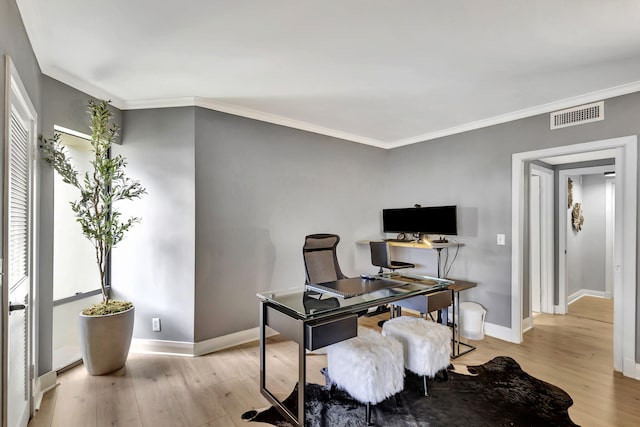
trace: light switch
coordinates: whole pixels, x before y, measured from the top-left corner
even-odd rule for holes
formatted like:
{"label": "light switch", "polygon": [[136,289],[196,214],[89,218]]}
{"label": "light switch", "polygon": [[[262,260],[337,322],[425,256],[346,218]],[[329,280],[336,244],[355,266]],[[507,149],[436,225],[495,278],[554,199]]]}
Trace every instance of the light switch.
{"label": "light switch", "polygon": [[505,234],[497,234],[497,245],[505,245]]}

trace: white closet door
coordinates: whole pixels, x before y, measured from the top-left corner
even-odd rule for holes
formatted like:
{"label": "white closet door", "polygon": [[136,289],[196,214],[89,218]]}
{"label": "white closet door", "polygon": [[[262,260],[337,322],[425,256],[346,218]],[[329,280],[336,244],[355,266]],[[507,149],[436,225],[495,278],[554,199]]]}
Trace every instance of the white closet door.
{"label": "white closet door", "polygon": [[4,320],[5,328],[5,362],[3,373],[6,379],[5,398],[3,402],[6,406],[3,412],[6,416],[5,425],[20,427],[27,426],[31,411],[30,339],[32,306],[31,301],[31,254],[31,230],[32,176],[33,172],[32,151],[35,146],[35,114],[15,74],[8,70],[11,77],[8,94],[9,102],[7,123],[8,137],[5,142],[5,152],[3,248],[4,255],[3,270],[3,286],[4,300],[8,307]]}

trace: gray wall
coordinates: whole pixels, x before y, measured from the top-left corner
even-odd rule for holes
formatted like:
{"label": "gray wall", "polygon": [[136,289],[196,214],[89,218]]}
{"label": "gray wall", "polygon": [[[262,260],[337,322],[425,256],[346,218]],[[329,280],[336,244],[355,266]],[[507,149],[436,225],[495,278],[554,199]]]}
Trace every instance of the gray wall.
{"label": "gray wall", "polygon": [[[584,284],[583,277],[585,276],[584,265],[584,254],[583,247],[587,242],[585,232],[574,230],[572,222],[572,213],[573,207],[577,202],[584,206],[584,196],[582,176],[576,175],[569,177],[572,181],[573,204],[571,208],[566,210],[564,220],[566,223],[566,254],[567,282],[566,284],[568,297],[582,289]],[[599,262],[604,263],[604,257]]]}
{"label": "gray wall", "polygon": [[[53,126],[56,125],[60,126],[89,135],[91,134],[90,125],[90,118],[87,112],[89,99],[97,100],[98,99],[47,76],[42,76],[42,91],[43,95],[42,106],[42,132],[45,137],[51,137],[54,132]],[[122,127],[122,112],[111,105],[110,109],[113,114],[113,118],[112,122]],[[120,144],[122,135],[118,135],[115,142]]]}
{"label": "gray wall", "polygon": [[[555,188],[554,201],[555,205],[554,210],[555,219],[554,226],[554,235],[558,237],[559,231],[559,221],[567,219],[563,216],[561,219],[558,207],[561,202],[563,206],[567,206],[567,200],[560,201],[559,199],[560,195],[558,190],[560,183],[559,171],[564,170],[612,165],[612,170],[615,170],[615,158],[610,158],[584,162],[570,163],[554,166],[553,168],[556,172],[554,176],[554,190]],[[554,291],[554,304],[559,304],[559,262],[554,262],[554,280],[556,284]],[[556,237],[554,244],[554,254],[556,260],[559,258],[559,239]]]}
{"label": "gray wall", "polygon": [[[354,241],[379,233],[379,211],[383,199],[386,151],[380,149],[199,108],[124,111],[123,145],[114,150],[128,158],[128,174],[142,182],[149,192],[143,199],[119,207],[124,212],[142,216],[142,221],[113,252],[112,280],[115,297],[132,300],[136,306],[135,338],[196,342],[252,328],[258,325],[258,291],[302,285],[304,278],[301,250],[305,234],[333,231],[341,236],[337,254],[346,275],[354,275],[367,268]],[[151,317],[161,317],[162,332],[151,332]]]}
{"label": "gray wall", "polygon": [[[119,206],[124,218],[131,216],[140,216],[143,222],[134,226],[124,240],[112,252],[112,286],[115,297],[132,301],[136,306],[135,338],[194,342],[194,320],[195,217],[194,120],[195,108],[182,108],[125,111],[124,117],[123,145],[114,148],[115,154],[123,154],[128,160],[127,174],[141,182],[149,193],[140,200],[122,202]],[[151,321],[153,317],[160,317],[162,330],[158,332],[151,332]]]}
{"label": "gray wall", "polygon": [[342,237],[337,249],[341,268],[346,275],[354,275],[369,267],[360,262],[356,240],[379,234],[379,211],[384,199],[384,184],[386,151],[375,148],[204,109],[196,109],[196,182],[196,225],[195,340],[199,341],[258,326],[258,302],[255,293],[268,290],[303,285],[304,271],[301,251],[305,235],[322,232],[336,233]]}
{"label": "gray wall", "polygon": [[[363,252],[354,241],[379,233],[379,209],[386,207],[421,205],[456,204],[462,207],[460,239],[465,244],[449,276],[479,282],[479,287],[468,292],[468,298],[486,306],[488,322],[510,327],[511,269],[511,154],[518,152],[630,135],[640,134],[640,93],[605,100],[606,120],[549,132],[547,114],[387,151],[223,114],[190,108],[125,112],[122,153],[130,159],[130,174],[144,182],[150,193],[135,209],[144,219],[114,253],[114,287],[117,293],[135,301],[137,310],[136,338],[198,341],[258,325],[256,291],[302,283],[303,272],[300,251],[304,234],[315,232],[337,232],[343,237],[338,253],[346,274],[355,274],[365,267]],[[77,97],[46,78],[41,90],[41,74],[13,0],[0,0],[0,53],[11,55],[35,106],[45,135],[56,120],[67,121],[72,129],[80,107],[62,100]],[[38,373],[49,371],[52,357],[45,347],[41,347]],[[150,317],[163,317],[163,332],[150,333]],[[48,204],[47,183],[51,176],[42,175],[43,210]],[[496,233],[507,234],[507,246],[495,246]],[[41,252],[42,278],[51,266]],[[42,214],[43,242],[46,247],[46,214]],[[40,286],[41,298],[47,298],[47,284]],[[0,120],[0,133],[4,134],[4,121]],[[41,316],[40,327],[50,320]],[[4,98],[4,86],[0,84],[0,97]],[[0,102],[0,112],[4,118],[4,104]],[[46,99],[46,108],[41,108],[41,100]]]}
{"label": "gray wall", "polygon": [[[448,276],[479,282],[479,287],[467,292],[466,299],[478,301],[488,309],[487,322],[510,327],[511,271],[511,154],[518,152],[640,133],[634,117],[640,113],[640,93],[605,101],[607,120],[552,132],[548,130],[548,116],[544,115],[387,151],[199,108],[167,109],[125,112],[122,152],[130,161],[130,173],[148,186],[150,194],[135,205],[144,219],[114,253],[114,288],[119,295],[132,299],[138,309],[135,337],[197,342],[257,326],[258,322],[256,291],[300,285],[303,279],[301,248],[305,233],[334,232],[343,237],[337,252],[346,275],[370,270],[365,249],[354,242],[380,234],[380,210],[386,207],[451,204],[460,206],[460,241],[465,244]],[[435,272],[433,251],[417,251],[412,255],[425,260],[420,269]],[[150,331],[150,317],[162,317],[164,331],[155,334]],[[507,246],[497,246],[495,242],[497,232],[507,234]]]}
{"label": "gray wall", "polygon": [[[14,63],[22,81],[37,112],[40,112],[40,80],[41,74],[40,69],[32,49],[21,18],[14,0],[0,0],[0,55],[2,55],[2,66],[0,70],[1,83],[0,92],[0,99],[5,100],[5,64],[4,55],[9,55]],[[0,110],[3,118],[0,122],[0,135],[4,135],[4,111],[5,105],[3,100],[0,106]]]}
{"label": "gray wall", "polygon": [[[605,100],[606,120],[550,131],[548,114],[541,115],[392,150],[389,154],[389,188],[396,188],[386,196],[390,205],[410,205],[417,203],[432,205],[453,203],[467,208],[477,215],[477,233],[461,233],[460,240],[465,244],[450,276],[479,282],[479,287],[468,291],[467,298],[478,302],[487,308],[487,322],[507,327],[511,326],[511,158],[514,153],[637,134],[640,134],[640,92]],[[506,233],[506,246],[496,246],[496,233]]]}
{"label": "gray wall", "polygon": [[[582,289],[605,292],[605,273],[606,211],[605,178],[603,174],[582,175],[582,202],[583,215],[585,219],[582,231],[578,233],[583,243],[580,249],[582,257]],[[568,295],[572,294],[570,289]]]}

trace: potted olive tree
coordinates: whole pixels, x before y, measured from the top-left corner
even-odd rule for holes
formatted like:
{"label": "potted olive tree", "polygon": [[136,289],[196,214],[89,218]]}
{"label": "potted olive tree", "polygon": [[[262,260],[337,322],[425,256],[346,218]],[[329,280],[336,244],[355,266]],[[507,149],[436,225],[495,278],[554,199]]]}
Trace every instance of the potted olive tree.
{"label": "potted olive tree", "polygon": [[91,242],[95,250],[96,263],[99,271],[102,301],[82,311],[79,316],[79,330],[81,350],[84,364],[91,375],[101,375],[120,369],[125,365],[132,337],[134,316],[134,308],[132,302],[111,300],[107,283],[107,270],[111,249],[118,244],[133,225],[141,220],[136,216],[124,220],[114,204],[120,201],[140,198],[146,191],[139,182],[127,177],[125,173],[126,161],[121,155],[111,156],[111,148],[119,129],[112,121],[112,115],[107,101],[91,101],[88,105],[91,127],[91,145],[94,156],[90,163],[93,168],[81,176],[73,165],[65,147],[60,143],[60,135],[55,133],[52,139],[40,138],[40,145],[44,160],[59,174],[64,182],[78,188],[79,198],[71,204],[71,208],[82,230],[83,235]]}

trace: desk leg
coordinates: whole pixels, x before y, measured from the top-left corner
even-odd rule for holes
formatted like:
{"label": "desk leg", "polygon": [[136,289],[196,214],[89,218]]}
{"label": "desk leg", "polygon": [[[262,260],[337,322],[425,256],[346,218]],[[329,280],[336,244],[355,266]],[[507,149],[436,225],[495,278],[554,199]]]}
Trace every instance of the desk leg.
{"label": "desk leg", "polygon": [[[459,325],[460,317],[458,312],[459,310],[459,292],[452,290],[452,300],[453,328],[452,355],[452,359],[459,357],[475,349],[476,347],[467,343],[461,342]],[[461,345],[467,348],[462,352],[460,351],[460,347]]]}
{"label": "desk leg", "polygon": [[299,321],[298,342],[298,348],[299,352],[298,357],[299,370],[298,389],[298,412],[297,417],[299,426],[305,426],[305,400],[306,378],[306,355],[304,331],[305,330],[303,321]]}
{"label": "desk leg", "polygon": [[456,298],[459,294],[453,290],[452,291],[452,328],[453,332],[452,351],[452,358],[456,358],[458,355],[457,349],[459,352],[459,345],[456,350],[456,344],[459,343],[458,331],[457,320],[457,303]]}
{"label": "desk leg", "polygon": [[259,344],[260,380],[260,389],[263,394],[266,389],[265,364],[266,344],[266,333],[265,331],[266,327],[265,322],[266,312],[266,306],[264,302],[260,302],[260,319],[259,340]]}
{"label": "desk leg", "polygon": [[260,319],[260,389],[261,393],[287,421],[289,421],[293,426],[300,427],[305,425],[305,398],[306,376],[306,355],[304,335],[304,323],[300,320],[297,321],[298,354],[299,363],[298,382],[298,410],[296,415],[282,404],[283,403],[267,389],[266,384],[267,371],[266,366],[266,339],[267,311],[268,307],[266,303],[261,302]]}

